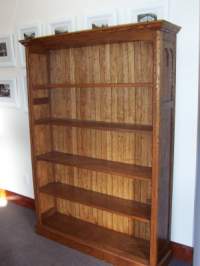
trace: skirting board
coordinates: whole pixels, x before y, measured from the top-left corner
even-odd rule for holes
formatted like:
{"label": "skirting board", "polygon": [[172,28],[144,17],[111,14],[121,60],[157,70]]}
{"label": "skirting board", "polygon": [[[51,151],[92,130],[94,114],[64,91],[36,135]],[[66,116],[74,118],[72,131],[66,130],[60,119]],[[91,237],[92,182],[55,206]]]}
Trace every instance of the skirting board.
{"label": "skirting board", "polygon": [[[175,258],[184,261],[191,264],[192,266],[193,256],[193,248],[175,242],[171,242],[172,251],[174,259]],[[15,193],[14,192],[6,191],[6,193],[8,201],[11,201],[22,206],[32,209],[35,209],[35,204],[34,199],[29,198]]]}
{"label": "skirting board", "polygon": [[22,195],[20,195],[16,193],[8,191],[6,191],[6,197],[8,201],[11,201],[17,204],[31,209],[35,209],[35,203],[34,199],[29,198]]}

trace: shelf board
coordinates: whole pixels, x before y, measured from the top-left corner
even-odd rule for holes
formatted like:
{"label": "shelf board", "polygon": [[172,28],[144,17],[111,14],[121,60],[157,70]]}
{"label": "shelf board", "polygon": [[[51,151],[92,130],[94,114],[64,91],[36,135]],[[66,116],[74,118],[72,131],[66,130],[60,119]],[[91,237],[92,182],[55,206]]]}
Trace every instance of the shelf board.
{"label": "shelf board", "polygon": [[150,125],[143,125],[135,124],[121,123],[111,122],[95,121],[70,119],[56,118],[43,118],[45,119],[40,119],[35,121],[35,124],[39,124],[37,125],[44,124],[48,124],[73,127],[86,128],[90,128],[102,130],[121,131],[137,131],[148,132],[152,132],[152,126]]}
{"label": "shelf board", "polygon": [[51,183],[41,188],[40,187],[40,192],[56,197],[75,202],[92,207],[97,208],[122,215],[128,216],[129,218],[133,218],[143,222],[149,222],[150,218],[150,205],[149,205],[131,200],[128,200],[115,197],[100,193],[91,191],[73,186],[60,183]]}
{"label": "shelf board", "polygon": [[149,88],[153,87],[153,83],[151,82],[137,82],[133,83],[56,83],[52,84],[36,85],[34,87],[35,90],[49,89],[68,88],[113,88],[129,88],[127,87],[136,88],[142,88],[146,87]]}
{"label": "shelf board", "polygon": [[125,163],[111,161],[107,160],[92,158],[84,156],[76,155],[54,151],[52,152],[51,152],[39,155],[36,158],[39,160],[55,163],[78,167],[79,168],[87,169],[112,174],[129,177],[132,178],[147,179],[151,179],[151,167],[147,167],[134,165]]}
{"label": "shelf board", "polygon": [[33,104],[35,105],[48,104],[49,102],[49,98],[48,97],[44,97],[42,98],[37,98],[33,99]]}
{"label": "shelf board", "polygon": [[[125,234],[113,231],[75,218],[55,212],[49,216],[45,214],[42,219],[42,225],[55,235],[52,239],[60,240],[61,243],[70,244],[75,246],[80,245],[86,249],[82,248],[83,251],[89,252],[96,251],[98,255],[98,251],[106,254],[113,255],[127,262],[135,262],[134,266],[135,265],[149,265],[148,261],[149,259],[149,241],[144,240],[132,237]],[[39,233],[42,233],[42,230],[38,229]],[[48,232],[48,236],[51,237],[51,236]],[[125,265],[131,265],[129,264],[122,264]]]}

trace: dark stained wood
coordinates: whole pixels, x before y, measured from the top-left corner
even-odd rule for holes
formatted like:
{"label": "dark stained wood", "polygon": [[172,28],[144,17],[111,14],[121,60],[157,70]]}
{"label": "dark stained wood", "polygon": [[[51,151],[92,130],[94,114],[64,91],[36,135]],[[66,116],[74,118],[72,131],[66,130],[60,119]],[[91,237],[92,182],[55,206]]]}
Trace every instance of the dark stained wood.
{"label": "dark stained wood", "polygon": [[179,244],[181,243],[171,242],[170,245],[171,245],[173,257],[179,260],[183,261],[187,263],[189,263],[189,265],[192,265],[193,263],[193,248],[185,245]]}
{"label": "dark stained wood", "polygon": [[155,102],[153,110],[154,114],[153,125],[153,163],[154,167],[152,169],[152,201],[151,220],[153,221],[151,224],[151,239],[150,264],[156,266],[158,259],[161,259],[166,251],[170,249],[170,244],[171,210],[172,185],[173,171],[174,122],[175,98],[175,64],[176,42],[176,35],[162,32],[157,32],[157,38],[155,44],[155,58],[154,60],[155,74],[154,78],[155,82],[154,94],[153,98]]}
{"label": "dark stained wood", "polygon": [[43,118],[45,119],[40,119],[35,121],[35,124],[41,125],[46,124],[58,125],[63,126],[73,127],[86,128],[90,128],[102,130],[121,131],[128,131],[132,132],[133,131],[152,132],[152,126],[148,125],[126,124],[128,123],[112,123],[101,121],[87,121],[75,119],[71,119],[53,118]]}
{"label": "dark stained wood", "polygon": [[49,102],[49,98],[47,97],[43,97],[45,98],[37,98],[33,99],[33,104],[35,105],[48,104]]}
{"label": "dark stained wood", "polygon": [[170,262],[172,258],[172,252],[169,248],[164,254],[163,252],[163,255],[159,261],[158,259],[158,266],[169,266]]}
{"label": "dark stained wood", "polygon": [[52,230],[59,233],[60,232],[68,238],[70,238],[75,241],[84,243],[90,247],[95,247],[110,253],[116,253],[121,257],[131,261],[135,261],[139,263],[148,264],[148,258],[149,242],[140,239],[136,239],[128,236],[124,234],[115,232],[80,220],[75,218],[64,215],[55,212],[55,214],[43,220],[43,225]]}
{"label": "dark stained wood", "polygon": [[90,169],[96,171],[125,176],[132,178],[147,179],[147,180],[151,178],[151,168],[149,167],[145,167],[128,164],[111,161],[99,159],[92,158],[84,156],[75,155],[54,151],[48,153],[39,155],[37,156],[37,160],[41,160],[59,164],[61,164],[79,167],[77,168]]}
{"label": "dark stained wood", "polygon": [[94,207],[98,208],[112,212],[128,216],[128,217],[143,221],[149,221],[150,217],[150,206],[142,203],[129,200],[126,200],[91,191],[59,183],[52,183],[40,188],[40,192],[64,199],[80,203],[85,205]]}
{"label": "dark stained wood", "polygon": [[74,84],[66,83],[59,83],[43,85],[35,85],[34,88],[36,90],[50,89],[69,88],[107,88],[107,87],[110,88],[114,87],[115,88],[133,88],[131,87],[137,88],[141,88],[145,87],[149,88],[153,86],[153,84],[149,82],[138,82],[136,83],[78,83]]}

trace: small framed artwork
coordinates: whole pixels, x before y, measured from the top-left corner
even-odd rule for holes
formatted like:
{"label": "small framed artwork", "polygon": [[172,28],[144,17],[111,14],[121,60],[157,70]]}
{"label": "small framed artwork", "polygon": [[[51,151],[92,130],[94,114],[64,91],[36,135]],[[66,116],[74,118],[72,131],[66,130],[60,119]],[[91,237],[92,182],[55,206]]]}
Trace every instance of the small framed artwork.
{"label": "small framed artwork", "polygon": [[[21,40],[27,40],[32,39],[38,37],[42,35],[42,28],[40,24],[32,24],[34,25],[23,26],[18,28],[18,41]],[[20,59],[19,57],[20,64],[21,66],[25,66],[25,51],[24,47],[20,44],[19,45],[19,51]]]}
{"label": "small framed artwork", "polygon": [[85,20],[86,20],[85,25],[86,23],[86,29],[93,29],[102,28],[106,28],[110,26],[116,25],[118,21],[116,12],[112,12],[114,13],[109,13],[93,15],[87,16]]}
{"label": "small framed artwork", "polygon": [[137,21],[140,22],[145,22],[156,21],[157,19],[157,14],[153,13],[141,13],[143,14],[138,14],[137,17]]}
{"label": "small framed artwork", "polygon": [[8,79],[0,79],[0,106],[13,107],[19,107],[19,103],[17,87],[17,83],[15,78],[10,78]]}
{"label": "small framed artwork", "polygon": [[133,10],[131,11],[130,18],[131,22],[146,22],[161,19],[164,17],[164,7],[160,6],[156,7]]}
{"label": "small framed artwork", "polygon": [[56,35],[65,33],[75,31],[75,23],[74,19],[70,18],[72,19],[66,19],[62,18],[64,19],[55,20],[49,23],[48,26],[48,34],[52,35]]}
{"label": "small framed artwork", "polygon": [[13,39],[12,35],[0,35],[0,67],[5,67],[14,66],[15,64],[14,52]]}
{"label": "small framed artwork", "polygon": [[147,6],[143,8],[135,9],[134,9],[127,11],[127,15],[128,21],[126,22],[130,23],[155,21],[155,20],[166,19],[168,18],[168,3],[166,0],[161,3],[155,3]]}

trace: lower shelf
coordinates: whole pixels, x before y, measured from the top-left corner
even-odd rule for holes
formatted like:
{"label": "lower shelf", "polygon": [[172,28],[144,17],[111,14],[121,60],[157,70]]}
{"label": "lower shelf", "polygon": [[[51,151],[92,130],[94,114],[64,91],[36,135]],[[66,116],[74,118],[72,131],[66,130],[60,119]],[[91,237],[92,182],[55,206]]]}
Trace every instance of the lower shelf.
{"label": "lower shelf", "polygon": [[60,242],[64,244],[80,250],[85,252],[89,254],[111,262],[115,264],[120,262],[121,263],[116,265],[125,265],[140,266],[149,265],[149,241],[144,240],[131,237],[127,235],[120,233],[107,229],[101,227],[72,217],[61,214],[56,212],[50,215],[45,214],[42,219],[42,225],[38,225],[37,232],[47,237]]}
{"label": "lower shelf", "polygon": [[143,222],[149,222],[151,213],[150,209],[150,205],[145,204],[140,202],[135,202],[137,201],[123,199],[107,195],[101,193],[95,192],[64,184],[60,183],[49,183],[49,184],[40,188],[40,192],[56,197],[63,199],[68,200],[82,204],[92,207],[97,208],[122,215],[124,215],[130,218],[133,218]]}

